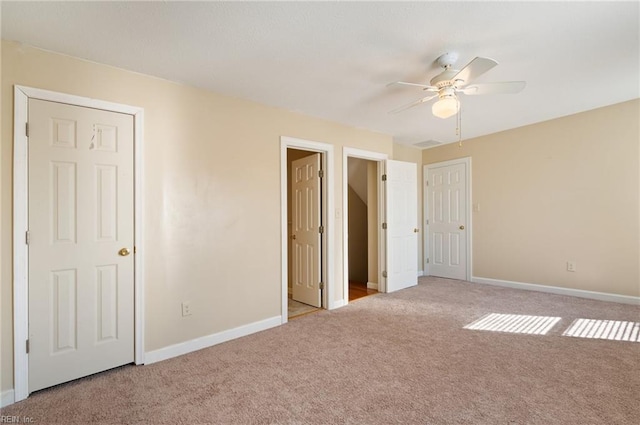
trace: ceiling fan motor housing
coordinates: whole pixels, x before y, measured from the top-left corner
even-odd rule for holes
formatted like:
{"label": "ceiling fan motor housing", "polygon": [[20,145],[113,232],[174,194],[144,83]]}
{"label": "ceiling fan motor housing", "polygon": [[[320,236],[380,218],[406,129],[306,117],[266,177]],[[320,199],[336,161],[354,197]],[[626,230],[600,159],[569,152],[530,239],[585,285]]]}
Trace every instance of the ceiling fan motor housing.
{"label": "ceiling fan motor housing", "polygon": [[438,94],[439,99],[445,99],[450,98],[457,99],[454,88],[452,87],[443,87],[445,88],[441,88]]}
{"label": "ceiling fan motor housing", "polygon": [[430,80],[431,85],[439,88],[448,87],[453,85],[454,81],[450,80],[457,74],[458,74],[459,70],[451,69],[445,69],[445,70]]}

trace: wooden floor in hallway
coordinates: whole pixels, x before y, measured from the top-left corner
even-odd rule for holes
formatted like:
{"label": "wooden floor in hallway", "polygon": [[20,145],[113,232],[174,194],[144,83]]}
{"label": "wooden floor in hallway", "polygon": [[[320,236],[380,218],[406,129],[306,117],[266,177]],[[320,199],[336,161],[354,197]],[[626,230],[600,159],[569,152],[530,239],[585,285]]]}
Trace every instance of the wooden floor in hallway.
{"label": "wooden floor in hallway", "polygon": [[368,288],[366,283],[361,282],[349,281],[349,300],[350,302],[357,299],[368,296],[368,295],[377,294],[378,292],[377,290]]}

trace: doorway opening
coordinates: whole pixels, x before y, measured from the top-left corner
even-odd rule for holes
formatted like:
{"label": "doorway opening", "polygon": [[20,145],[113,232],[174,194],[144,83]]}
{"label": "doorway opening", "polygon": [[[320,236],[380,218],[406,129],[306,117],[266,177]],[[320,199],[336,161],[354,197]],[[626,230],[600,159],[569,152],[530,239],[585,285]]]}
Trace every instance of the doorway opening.
{"label": "doorway opening", "polygon": [[[343,265],[344,293],[349,294],[350,245],[349,224],[349,175],[349,158],[363,159],[373,164],[376,171],[375,183],[369,189],[378,195],[377,204],[377,220],[370,220],[366,226],[373,228],[376,223],[375,230],[367,233],[368,237],[377,234],[377,267],[372,267],[368,263],[367,268],[377,268],[377,282],[372,282],[377,284],[379,292],[392,292],[417,285],[417,236],[419,231],[417,220],[417,167],[415,163],[388,159],[386,154],[345,147],[343,151],[343,205],[345,209],[343,220]],[[376,257],[372,255],[367,257],[367,262]]]}
{"label": "doorway opening", "polygon": [[281,248],[282,256],[281,317],[282,323],[286,323],[289,318],[311,312],[339,307],[343,304],[334,300],[339,294],[334,285],[333,266],[329,253],[334,252],[333,215],[328,213],[333,210],[333,145],[286,137],[281,137]]}
{"label": "doorway opening", "polygon": [[384,188],[382,183],[385,161],[389,158],[386,154],[345,147],[343,151],[343,203],[344,207],[343,226],[344,243],[343,250],[344,285],[345,303],[374,293],[386,291],[386,281],[383,275],[386,263],[385,239],[381,229],[384,217]]}
{"label": "doorway opening", "polygon": [[356,157],[347,157],[347,207],[346,205],[348,248],[348,295],[350,301],[378,293],[378,252],[379,248],[378,219],[378,162]]}

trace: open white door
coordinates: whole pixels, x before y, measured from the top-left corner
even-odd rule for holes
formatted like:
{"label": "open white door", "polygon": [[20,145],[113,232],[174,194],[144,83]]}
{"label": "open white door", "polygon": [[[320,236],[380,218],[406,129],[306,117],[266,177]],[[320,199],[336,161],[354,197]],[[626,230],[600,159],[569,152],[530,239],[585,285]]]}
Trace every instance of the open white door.
{"label": "open white door", "polygon": [[385,164],[386,171],[385,192],[385,222],[386,228],[385,232],[386,250],[386,293],[417,285],[417,231],[417,167],[415,163],[387,160]]}
{"label": "open white door", "polygon": [[320,154],[314,154],[292,162],[291,184],[292,214],[293,218],[292,229],[292,259],[293,263],[292,272],[292,298],[297,301],[317,307],[321,307],[321,257],[322,253],[321,238],[321,223],[320,204],[321,196],[320,167],[321,161]]}

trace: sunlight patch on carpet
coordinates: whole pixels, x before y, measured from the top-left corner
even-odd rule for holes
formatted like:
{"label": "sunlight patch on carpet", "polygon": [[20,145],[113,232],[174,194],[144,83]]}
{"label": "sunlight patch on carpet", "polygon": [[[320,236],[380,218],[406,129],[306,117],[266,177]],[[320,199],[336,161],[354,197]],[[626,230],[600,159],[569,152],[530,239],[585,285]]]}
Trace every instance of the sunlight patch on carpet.
{"label": "sunlight patch on carpet", "polygon": [[510,314],[503,314],[491,313],[464,327],[464,329],[526,334],[540,335],[544,335],[561,319],[560,317],[538,316]]}
{"label": "sunlight patch on carpet", "polygon": [[613,340],[619,341],[640,342],[640,323],[623,321],[586,319],[576,319],[572,324],[562,335],[565,336],[585,338]]}

